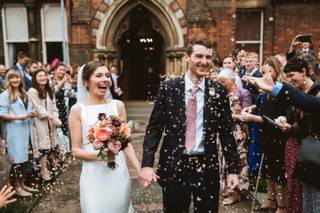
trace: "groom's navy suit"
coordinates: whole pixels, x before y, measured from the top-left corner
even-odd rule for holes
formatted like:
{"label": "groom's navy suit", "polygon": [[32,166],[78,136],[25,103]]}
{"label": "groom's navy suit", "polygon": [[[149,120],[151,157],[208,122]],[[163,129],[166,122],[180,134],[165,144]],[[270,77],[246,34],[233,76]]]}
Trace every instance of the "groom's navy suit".
{"label": "groom's navy suit", "polygon": [[[203,118],[203,135],[202,139],[205,152],[198,155],[185,155],[185,148],[186,118],[185,92],[185,79],[181,77],[164,81],[161,86],[146,130],[146,134],[144,139],[143,152],[142,167],[152,167],[154,162],[156,152],[164,131],[157,173],[160,177],[158,183],[163,187],[164,205],[164,212],[186,212],[180,209],[187,209],[190,203],[191,191],[193,194],[194,202],[197,202],[199,212],[212,210],[212,212],[218,212],[219,186],[219,182],[217,142],[217,136],[219,135],[228,167],[227,168],[229,173],[237,174],[238,168],[238,158],[235,141],[233,135],[231,114],[229,101],[225,87],[221,84],[217,82],[205,79]],[[170,194],[170,189],[180,188],[185,193],[175,194]],[[185,205],[185,207],[175,208],[180,205]],[[182,196],[182,200],[175,199]],[[186,204],[179,204],[179,202],[186,202]],[[200,197],[202,196],[207,197],[208,199]]]}

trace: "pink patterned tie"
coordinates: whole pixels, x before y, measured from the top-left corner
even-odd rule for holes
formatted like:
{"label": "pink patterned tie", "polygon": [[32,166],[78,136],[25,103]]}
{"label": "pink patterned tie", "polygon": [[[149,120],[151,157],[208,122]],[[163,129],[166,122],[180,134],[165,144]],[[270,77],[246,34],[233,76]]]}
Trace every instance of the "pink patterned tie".
{"label": "pink patterned tie", "polygon": [[191,90],[191,95],[187,103],[186,122],[187,122],[186,131],[186,137],[185,146],[188,152],[193,149],[196,143],[196,129],[197,109],[197,103],[196,94],[199,89],[199,87],[198,86],[194,86]]}

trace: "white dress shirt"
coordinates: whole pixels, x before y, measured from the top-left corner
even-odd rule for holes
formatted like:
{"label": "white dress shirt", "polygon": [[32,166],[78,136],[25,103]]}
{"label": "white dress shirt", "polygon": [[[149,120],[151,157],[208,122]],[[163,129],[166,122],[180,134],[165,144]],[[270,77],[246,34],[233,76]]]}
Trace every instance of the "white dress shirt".
{"label": "white dress shirt", "polygon": [[[185,154],[193,154],[204,153],[204,146],[202,138],[203,136],[203,113],[204,101],[205,83],[205,79],[203,78],[199,85],[197,85],[200,89],[198,90],[196,94],[197,104],[196,127],[196,142],[195,146],[190,152]],[[185,78],[185,105],[187,108],[187,103],[191,95],[191,87],[192,89],[195,85],[196,86],[189,78],[186,73]]]}
{"label": "white dress shirt", "polygon": [[114,87],[117,85],[118,88],[118,83],[117,74],[113,73],[111,73],[111,76],[114,83],[114,85],[111,85],[115,88],[113,89],[118,89]]}

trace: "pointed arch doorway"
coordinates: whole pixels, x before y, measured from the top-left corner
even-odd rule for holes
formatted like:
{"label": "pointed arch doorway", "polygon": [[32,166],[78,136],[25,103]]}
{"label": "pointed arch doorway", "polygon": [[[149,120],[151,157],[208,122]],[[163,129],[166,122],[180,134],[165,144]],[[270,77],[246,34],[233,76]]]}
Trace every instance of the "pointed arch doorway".
{"label": "pointed arch doorway", "polygon": [[108,64],[117,64],[121,72],[122,88],[124,90],[123,97],[124,100],[149,100],[154,98],[158,89],[160,82],[160,76],[164,74],[180,74],[186,69],[182,59],[185,51],[184,46],[184,40],[187,30],[184,20],[184,12],[179,8],[172,9],[167,1],[151,0],[123,0],[121,1],[106,1],[109,3],[101,3],[102,6],[94,16],[95,20],[99,20],[97,29],[93,31],[96,43],[93,56],[95,60],[103,60]]}
{"label": "pointed arch doorway", "polygon": [[150,100],[154,99],[160,84],[160,76],[165,74],[165,61],[164,40],[160,34],[154,29],[154,25],[158,20],[153,16],[151,12],[140,4],[139,4],[130,11],[124,20],[123,25],[128,25],[128,30],[122,33],[117,40],[118,63],[120,64],[122,81],[123,81],[124,98],[128,100]]}

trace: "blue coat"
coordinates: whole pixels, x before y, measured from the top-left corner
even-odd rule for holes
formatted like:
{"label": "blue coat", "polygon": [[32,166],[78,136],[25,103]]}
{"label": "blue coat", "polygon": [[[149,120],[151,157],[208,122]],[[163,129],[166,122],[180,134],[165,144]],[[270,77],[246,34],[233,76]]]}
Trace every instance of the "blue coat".
{"label": "blue coat", "polygon": [[[22,163],[27,161],[28,159],[29,144],[29,140],[32,141],[32,122],[31,118],[26,120],[2,121],[2,123],[4,126],[4,133],[3,137],[6,140],[8,153],[14,164]],[[4,115],[24,115],[27,113],[32,111],[31,101],[28,102],[27,110],[23,102],[20,97],[16,102],[10,102],[9,97],[8,90],[5,90],[0,96],[0,117]]]}

